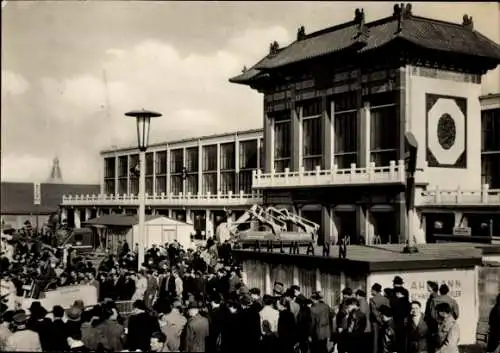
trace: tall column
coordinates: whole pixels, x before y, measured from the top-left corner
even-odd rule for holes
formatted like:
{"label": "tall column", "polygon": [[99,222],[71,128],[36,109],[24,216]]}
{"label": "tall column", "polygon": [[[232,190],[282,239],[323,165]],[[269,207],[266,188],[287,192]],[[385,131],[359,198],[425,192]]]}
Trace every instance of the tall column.
{"label": "tall column", "polygon": [[61,222],[66,221],[67,223],[68,215],[68,209],[65,207],[64,206],[61,210],[61,214],[60,219]]}
{"label": "tall column", "polygon": [[171,209],[171,208],[167,210],[168,217],[170,218],[174,218],[173,209]]}
{"label": "tall column", "polygon": [[273,118],[269,117],[269,115],[265,113],[264,116],[264,142],[263,151],[265,156],[264,161],[265,165],[260,167],[263,168],[265,173],[271,173],[274,169],[274,122]]}
{"label": "tall column", "polygon": [[193,222],[193,214],[191,210],[190,209],[186,209],[186,223],[188,223],[192,224]]}
{"label": "tall column", "polygon": [[365,102],[358,112],[358,156],[357,161],[358,167],[365,167],[369,165],[370,161],[370,109],[369,102]]}
{"label": "tall column", "polygon": [[74,227],[77,228],[81,228],[81,213],[80,215],[81,210],[79,209],[74,209]]}
{"label": "tall column", "polygon": [[139,207],[138,211],[139,229],[139,233],[136,241],[138,244],[138,271],[142,266],[143,261],[144,263],[145,248],[144,250],[146,233],[145,220],[145,205],[146,201],[145,192],[145,152],[140,150],[139,155],[139,164],[140,168],[139,187]]}
{"label": "tall column", "polygon": [[198,139],[198,194],[202,194],[203,192],[203,173],[202,175],[203,167],[203,150],[202,146],[201,141],[202,140]]}
{"label": "tall column", "polygon": [[208,208],[206,211],[206,238],[213,237],[214,235],[214,214]]}
{"label": "tall column", "polygon": [[130,171],[131,165],[130,161],[131,157],[130,155],[127,155],[127,175],[126,173],[127,179],[127,194],[128,196],[131,192],[130,183]]}
{"label": "tall column", "polygon": [[351,244],[356,243],[360,240],[356,238],[360,236],[365,237],[366,237],[367,223],[368,223],[367,210],[365,205],[357,204],[356,207],[356,234],[348,234],[351,238]]}
{"label": "tall column", "polygon": [[395,206],[396,220],[396,229],[398,233],[392,238],[398,241],[403,244],[408,241],[410,236],[412,237],[415,236],[413,226],[409,227],[408,222],[407,212],[406,205],[406,197],[405,192],[401,192],[396,199],[394,206]]}
{"label": "tall column", "polygon": [[323,113],[322,120],[323,136],[322,140],[323,162],[323,168],[328,170],[332,168],[333,164],[334,144],[334,112],[334,102],[329,103],[325,92],[322,97],[322,109]]}
{"label": "tall column", "polygon": [[87,222],[90,218],[91,220],[91,209],[89,208],[85,208],[85,219]]}
{"label": "tall column", "polygon": [[170,175],[171,161],[171,156],[170,149],[167,145],[167,149],[166,154],[167,154],[166,173],[166,193],[168,196],[171,192],[171,179]]}
{"label": "tall column", "polygon": [[153,180],[152,191],[153,195],[156,195],[156,171],[157,159],[157,155],[156,151],[153,151]]}
{"label": "tall column", "polygon": [[257,169],[264,170],[265,166],[261,165],[261,139],[259,138],[257,138]]}
{"label": "tall column", "polygon": [[118,156],[115,155],[115,167],[114,178],[115,184],[114,195],[117,195],[118,193]]}
{"label": "tall column", "polygon": [[105,192],[105,184],[104,180],[105,174],[105,158],[103,158],[101,159],[100,168],[100,193],[102,196]]}
{"label": "tall column", "polygon": [[302,107],[295,105],[295,101],[292,101],[291,108],[291,132],[290,145],[291,156],[290,171],[298,171],[303,164],[302,157],[303,142],[302,144]]}
{"label": "tall column", "polygon": [[217,164],[217,194],[221,189],[221,157],[220,159],[221,150],[220,143],[217,143]]}
{"label": "tall column", "polygon": [[397,115],[399,118],[398,124],[399,132],[399,139],[398,160],[404,159],[405,149],[405,135],[406,131],[412,131],[408,125],[407,116],[408,103],[406,95],[407,95],[407,90],[406,86],[407,80],[407,68],[402,66],[397,73],[396,78],[396,86],[399,90],[399,93],[396,98],[396,103]]}
{"label": "tall column", "polygon": [[336,207],[331,207],[330,215],[331,221],[331,238],[330,240],[332,245],[336,245],[338,242],[339,238],[339,234],[340,218],[336,215],[335,208]]}
{"label": "tall column", "polygon": [[236,194],[239,194],[240,190],[239,179],[239,174],[240,162],[239,155],[240,145],[238,135],[236,132],[235,137],[235,145],[234,149],[235,153],[234,159],[235,157],[235,190],[234,190]]}
{"label": "tall column", "polygon": [[332,225],[333,221],[332,218],[332,214],[330,205],[322,205],[322,211],[321,209],[322,214],[321,221],[322,219],[321,229],[323,234],[322,240],[321,238],[321,234],[318,240],[318,244],[321,245],[328,244],[332,244]]}

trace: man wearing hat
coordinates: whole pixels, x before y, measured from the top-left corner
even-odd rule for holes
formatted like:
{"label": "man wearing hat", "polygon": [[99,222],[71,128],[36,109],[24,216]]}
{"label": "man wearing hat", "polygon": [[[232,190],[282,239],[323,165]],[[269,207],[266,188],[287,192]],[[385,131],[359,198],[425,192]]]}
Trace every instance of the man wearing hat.
{"label": "man wearing hat", "polygon": [[311,318],[312,324],[311,331],[311,353],[325,353],[328,351],[327,346],[328,339],[331,335],[332,329],[333,312],[327,304],[322,301],[322,294],[318,291],[316,291],[310,296],[313,303],[311,307]]}
{"label": "man wearing hat", "polygon": [[162,332],[168,337],[166,342],[167,346],[170,351],[175,352],[179,351],[181,343],[181,335],[184,328],[186,324],[187,320],[181,312],[182,310],[182,304],[180,300],[175,300],[172,305],[171,312],[164,316],[163,320],[162,320],[164,324],[161,328]]}
{"label": "man wearing hat", "polygon": [[395,331],[394,328],[393,314],[392,309],[388,306],[382,305],[379,309],[383,323],[380,332],[380,341],[379,352],[398,352],[398,350]]}
{"label": "man wearing hat", "polygon": [[186,324],[185,328],[184,341],[182,347],[183,351],[190,352],[205,352],[205,344],[207,339],[209,335],[209,324],[208,319],[202,316],[199,312],[200,306],[198,302],[191,302],[188,308],[188,314],[189,318]]}
{"label": "man wearing hat", "polygon": [[46,318],[48,311],[43,307],[39,301],[33,301],[29,309],[30,313],[30,318],[27,324],[28,328],[38,333],[43,352],[44,351],[48,351],[52,349],[51,340],[52,333],[51,332],[52,327],[52,323],[50,319]]}
{"label": "man wearing hat", "polygon": [[405,288],[404,287],[404,283],[403,279],[399,276],[395,276],[393,280],[393,289],[400,288],[401,293],[403,293],[403,296],[409,300],[409,293],[407,289]]}
{"label": "man wearing hat", "polygon": [[379,309],[383,306],[389,307],[390,305],[389,299],[382,294],[382,286],[378,283],[372,284],[371,291],[372,297],[370,298],[369,303],[370,312],[369,319],[371,325],[372,337],[373,338],[372,342],[373,352],[375,353],[379,352],[381,328],[383,325],[383,319]]}
{"label": "man wearing hat", "polygon": [[27,324],[28,318],[24,312],[20,312],[15,314],[13,318],[13,325],[14,333],[8,337],[6,344],[6,351],[17,352],[24,352],[29,351],[38,352],[42,352],[42,349],[38,333],[34,331],[27,328]]}

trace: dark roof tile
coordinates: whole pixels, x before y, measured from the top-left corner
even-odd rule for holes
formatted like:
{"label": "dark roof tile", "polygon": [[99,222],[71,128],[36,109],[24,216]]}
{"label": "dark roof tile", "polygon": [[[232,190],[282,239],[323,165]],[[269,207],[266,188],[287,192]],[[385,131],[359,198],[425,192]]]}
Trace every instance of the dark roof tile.
{"label": "dark roof tile", "polygon": [[[366,24],[368,35],[366,39],[366,45],[356,50],[361,53],[376,49],[398,38],[403,39],[418,46],[434,50],[458,53],[472,56],[489,58],[500,62],[500,46],[483,35],[462,25],[416,16],[412,16],[403,20],[400,31],[398,31],[398,19],[392,16]],[[350,47],[355,43],[359,27],[353,20],[346,23],[309,34],[303,39],[292,43],[273,56],[266,56],[250,69],[241,75],[230,79],[230,82],[246,84],[262,76],[262,70],[273,69],[340,51]]]}
{"label": "dark roof tile", "polygon": [[62,196],[70,194],[98,194],[100,190],[100,185],[80,184],[64,184],[40,183],[41,205],[34,205],[34,183],[1,182],[1,192],[0,196],[1,202],[1,214],[46,214],[57,211],[62,201]]}

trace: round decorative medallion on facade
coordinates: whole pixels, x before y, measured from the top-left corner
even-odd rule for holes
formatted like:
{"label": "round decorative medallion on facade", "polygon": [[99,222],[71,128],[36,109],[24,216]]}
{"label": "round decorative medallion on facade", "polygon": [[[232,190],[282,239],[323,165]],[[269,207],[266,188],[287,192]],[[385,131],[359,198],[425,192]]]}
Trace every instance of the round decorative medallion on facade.
{"label": "round decorative medallion on facade", "polygon": [[454,165],[465,150],[465,133],[466,131],[464,115],[454,99],[446,98],[439,98],[428,112],[428,146],[438,163],[444,165]]}
{"label": "round decorative medallion on facade", "polygon": [[455,122],[449,114],[445,113],[439,118],[438,123],[437,132],[439,144],[446,150],[448,150],[454,145],[456,138],[456,129]]}

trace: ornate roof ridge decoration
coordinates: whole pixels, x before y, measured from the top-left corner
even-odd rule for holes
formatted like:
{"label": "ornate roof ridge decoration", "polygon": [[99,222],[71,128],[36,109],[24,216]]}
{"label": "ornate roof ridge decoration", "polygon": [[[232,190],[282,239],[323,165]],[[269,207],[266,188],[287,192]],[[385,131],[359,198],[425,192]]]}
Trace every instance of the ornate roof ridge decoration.
{"label": "ornate roof ridge decoration", "polygon": [[51,171],[49,177],[47,181],[49,183],[62,183],[63,181],[62,172],[60,167],[59,158],[56,156],[53,160],[53,165],[52,163]]}
{"label": "ornate roof ridge decoration", "polygon": [[269,52],[268,56],[272,56],[276,55],[279,51],[280,47],[278,42],[277,41],[273,41],[272,43],[271,41],[269,48]]}
{"label": "ornate roof ridge decoration", "polygon": [[306,38],[306,36],[305,27],[302,25],[298,28],[297,33],[297,41],[300,41]]}
{"label": "ornate roof ridge decoration", "polygon": [[463,18],[462,26],[472,31],[474,29],[473,20],[472,16],[467,16],[469,15],[465,14],[464,13]]}
{"label": "ornate roof ridge decoration", "polygon": [[402,3],[400,4],[395,4],[394,6],[393,17],[397,17],[398,22],[397,25],[397,29],[396,33],[400,33],[403,29],[403,24],[405,19],[408,19],[412,17],[412,5],[409,3],[405,5],[406,4]]}
{"label": "ornate roof ridge decoration", "polygon": [[355,11],[355,15],[354,20],[358,25],[358,29],[356,34],[353,39],[355,39],[357,43],[361,43],[366,44],[369,34],[369,29],[366,25],[364,9],[363,8],[359,9],[358,7]]}

